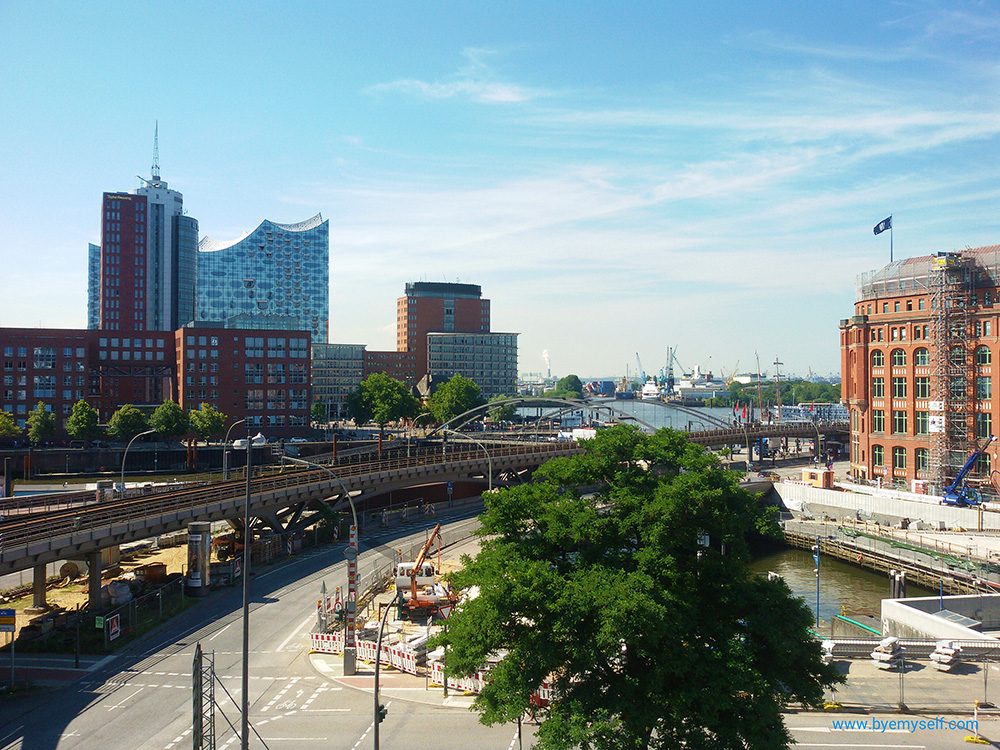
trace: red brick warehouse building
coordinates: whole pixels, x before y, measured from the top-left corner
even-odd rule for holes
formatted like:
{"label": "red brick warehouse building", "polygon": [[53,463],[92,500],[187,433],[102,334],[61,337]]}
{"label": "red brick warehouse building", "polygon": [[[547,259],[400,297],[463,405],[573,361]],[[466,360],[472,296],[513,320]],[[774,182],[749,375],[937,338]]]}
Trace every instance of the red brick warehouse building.
{"label": "red brick warehouse building", "polygon": [[[992,361],[1000,356],[1000,244],[957,252],[917,257],[892,263],[858,278],[854,316],[841,321],[842,397],[850,412],[851,471],[855,478],[913,485],[913,480],[925,480],[938,492],[952,480],[977,446],[994,433],[1000,421],[1000,401],[994,401],[993,392],[997,387]],[[997,477],[999,444],[994,443],[979,461],[971,477],[984,483],[993,483]]]}

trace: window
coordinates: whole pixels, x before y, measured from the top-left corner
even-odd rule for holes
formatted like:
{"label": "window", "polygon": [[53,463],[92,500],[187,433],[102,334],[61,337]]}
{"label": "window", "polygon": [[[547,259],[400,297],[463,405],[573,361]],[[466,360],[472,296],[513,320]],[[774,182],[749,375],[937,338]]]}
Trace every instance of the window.
{"label": "window", "polygon": [[975,364],[978,366],[991,365],[991,352],[989,348],[985,346],[980,346],[975,351]]}
{"label": "window", "polygon": [[913,308],[913,304],[912,300],[907,300],[906,303],[906,310],[911,312]]}
{"label": "window", "polygon": [[872,410],[871,422],[872,431],[881,433],[885,431],[885,415],[884,410],[878,409]]}
{"label": "window", "polygon": [[872,398],[884,398],[885,394],[884,383],[884,377],[874,377],[872,380]]}
{"label": "window", "polygon": [[925,308],[925,300],[926,299],[922,298],[918,300],[918,310],[924,310]]}
{"label": "window", "polygon": [[884,367],[885,360],[884,359],[884,353],[880,350],[874,350],[871,355],[871,367]]}
{"label": "window", "polygon": [[976,425],[976,434],[978,438],[985,438],[992,435],[992,413],[977,413],[975,421]]}
{"label": "window", "polygon": [[965,363],[965,351],[960,347],[956,346],[951,349],[949,353],[949,359],[951,364],[955,366],[963,366]]}
{"label": "window", "polygon": [[915,463],[915,467],[918,472],[929,470],[930,458],[930,453],[928,448],[916,448],[914,452]]}
{"label": "window", "polygon": [[930,366],[930,359],[929,350],[925,348],[917,348],[914,353],[914,364],[917,366]]}
{"label": "window", "polygon": [[900,312],[900,303],[901,302],[898,301],[894,302],[894,312]]}
{"label": "window", "polygon": [[906,398],[907,392],[907,379],[904,377],[892,377],[892,398]]}
{"label": "window", "polygon": [[990,376],[976,376],[976,398],[980,400],[991,399],[991,380]]}
{"label": "window", "polygon": [[915,414],[915,435],[925,435],[929,434],[929,412],[925,411],[917,411]]}
{"label": "window", "polygon": [[884,448],[880,445],[873,445],[871,449],[873,466],[884,466]]}
{"label": "window", "polygon": [[892,451],[893,457],[893,469],[906,469],[906,451],[905,447],[895,446]]}
{"label": "window", "polygon": [[965,398],[966,380],[962,377],[955,377],[950,379],[948,386],[950,395],[954,399],[961,399]]}
{"label": "window", "polygon": [[919,376],[915,378],[915,399],[930,399],[930,377],[926,376]]}
{"label": "window", "polygon": [[894,349],[891,354],[892,366],[897,367],[906,365],[906,355],[904,350],[900,349]]}
{"label": "window", "polygon": [[976,468],[977,473],[984,476],[989,476],[991,472],[991,458],[989,454],[984,452],[977,461]]}
{"label": "window", "polygon": [[907,412],[904,410],[895,410],[893,413],[893,434],[907,434]]}

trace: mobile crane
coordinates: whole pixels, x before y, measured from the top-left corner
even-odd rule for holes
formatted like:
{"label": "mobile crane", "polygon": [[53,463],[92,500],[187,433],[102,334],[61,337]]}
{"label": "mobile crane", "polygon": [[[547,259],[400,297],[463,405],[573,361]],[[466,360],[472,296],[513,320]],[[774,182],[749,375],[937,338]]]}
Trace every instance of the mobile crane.
{"label": "mobile crane", "polygon": [[966,477],[989,446],[996,438],[991,435],[986,440],[984,444],[976,449],[968,459],[951,484],[944,489],[942,503],[951,505],[964,506],[980,504],[983,500],[982,496],[978,490],[966,486],[965,481]]}

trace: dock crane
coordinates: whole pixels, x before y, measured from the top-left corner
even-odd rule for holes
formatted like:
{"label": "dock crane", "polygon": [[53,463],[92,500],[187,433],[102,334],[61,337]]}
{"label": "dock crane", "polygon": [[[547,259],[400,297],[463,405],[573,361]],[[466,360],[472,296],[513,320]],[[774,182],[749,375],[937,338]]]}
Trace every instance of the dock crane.
{"label": "dock crane", "polygon": [[983,499],[978,490],[965,486],[966,477],[989,446],[996,438],[991,435],[986,440],[982,446],[977,448],[970,456],[951,484],[944,488],[942,504],[963,506],[980,504]]}
{"label": "dock crane", "polygon": [[673,370],[673,366],[676,358],[676,347],[667,347],[666,380],[666,386],[667,394],[669,395],[674,391],[675,383],[675,378]]}
{"label": "dock crane", "polygon": [[638,368],[637,372],[639,377],[639,383],[645,383],[647,379],[645,371],[642,366],[640,358],[638,352],[636,352],[636,359]]}

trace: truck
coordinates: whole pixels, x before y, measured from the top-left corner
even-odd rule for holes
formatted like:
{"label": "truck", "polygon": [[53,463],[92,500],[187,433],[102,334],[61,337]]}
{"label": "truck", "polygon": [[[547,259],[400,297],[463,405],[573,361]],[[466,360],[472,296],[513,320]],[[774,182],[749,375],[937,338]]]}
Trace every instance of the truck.
{"label": "truck", "polygon": [[971,506],[978,505],[984,500],[977,488],[968,487],[965,482],[966,477],[989,446],[996,438],[991,435],[986,440],[982,446],[978,446],[968,459],[953,481],[943,491],[942,504],[961,506]]}

